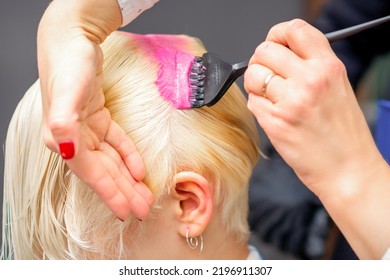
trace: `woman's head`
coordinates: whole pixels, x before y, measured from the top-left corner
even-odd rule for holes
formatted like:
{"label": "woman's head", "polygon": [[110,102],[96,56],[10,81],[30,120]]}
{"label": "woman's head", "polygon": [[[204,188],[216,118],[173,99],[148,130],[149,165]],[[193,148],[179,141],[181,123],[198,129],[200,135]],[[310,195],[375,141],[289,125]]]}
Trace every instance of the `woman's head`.
{"label": "woman's head", "polygon": [[[37,84],[32,87],[21,102],[10,125],[6,147],[6,165],[5,218],[12,222],[11,229],[16,258],[131,258],[139,241],[148,229],[158,227],[164,232],[162,221],[175,220],[176,234],[184,238],[185,232],[189,229],[192,235],[201,235],[216,219],[226,233],[235,239],[246,241],[248,233],[247,216],[248,179],[258,158],[257,137],[254,121],[246,106],[246,100],[236,85],[232,86],[222,99],[214,106],[191,110],[176,110],[180,96],[186,88],[185,73],[189,58],[205,51],[198,40],[187,36],[169,35],[143,35],[115,32],[101,45],[105,58],[103,68],[104,79],[103,86],[107,107],[112,117],[134,141],[144,161],[146,173],[144,182],[154,194],[155,202],[150,217],[142,223],[132,218],[123,223],[117,220],[92,191],[69,172],[60,157],[45,148],[43,142],[40,103]],[[28,183],[23,178],[31,178]],[[173,90],[176,95],[169,95]],[[16,216],[23,218],[16,221]]]}

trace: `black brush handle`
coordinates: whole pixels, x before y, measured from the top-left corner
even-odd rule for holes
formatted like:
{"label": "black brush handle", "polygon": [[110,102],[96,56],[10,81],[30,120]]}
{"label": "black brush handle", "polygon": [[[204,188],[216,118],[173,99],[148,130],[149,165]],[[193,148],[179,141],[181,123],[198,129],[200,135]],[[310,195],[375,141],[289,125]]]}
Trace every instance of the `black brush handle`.
{"label": "black brush handle", "polygon": [[[368,29],[389,21],[390,21],[390,15],[384,17],[367,22],[350,27],[342,29],[337,31],[331,32],[325,34],[326,37],[330,43],[334,42],[338,40],[344,39],[355,34]],[[233,70],[234,74],[238,77],[244,74],[244,73],[248,66],[249,61],[242,61],[244,62],[240,62],[233,65]]]}
{"label": "black brush handle", "polygon": [[244,73],[248,67],[249,60],[248,60],[241,62],[237,63],[232,66],[234,75],[236,75],[238,77],[244,74]]}
{"label": "black brush handle", "polygon": [[334,42],[338,40],[343,39],[350,36],[362,31],[363,31],[381,24],[390,21],[390,15],[384,17],[364,23],[360,24],[347,28],[325,34],[330,43]]}

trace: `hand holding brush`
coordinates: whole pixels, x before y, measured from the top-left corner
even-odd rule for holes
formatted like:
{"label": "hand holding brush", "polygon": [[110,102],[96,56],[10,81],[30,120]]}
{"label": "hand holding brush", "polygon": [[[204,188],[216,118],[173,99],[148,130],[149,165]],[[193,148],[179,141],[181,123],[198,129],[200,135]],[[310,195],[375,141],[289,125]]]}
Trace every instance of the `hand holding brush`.
{"label": "hand holding brush", "polygon": [[[213,53],[206,53],[201,57],[196,57],[190,71],[189,79],[191,90],[189,98],[188,108],[181,108],[183,109],[198,108],[206,105],[211,106],[219,101],[234,81],[239,77],[244,74],[248,66],[248,61],[233,63],[228,62]],[[390,15],[385,17],[374,20],[347,28],[325,34],[325,36],[330,43],[346,38],[360,32],[374,27],[386,22],[390,21]]]}

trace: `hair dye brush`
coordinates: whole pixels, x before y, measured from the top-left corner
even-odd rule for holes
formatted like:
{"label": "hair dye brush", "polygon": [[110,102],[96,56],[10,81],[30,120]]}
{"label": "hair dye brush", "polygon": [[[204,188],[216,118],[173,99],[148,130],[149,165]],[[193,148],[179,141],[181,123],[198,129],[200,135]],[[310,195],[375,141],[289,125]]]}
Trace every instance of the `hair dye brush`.
{"label": "hair dye brush", "polygon": [[[189,82],[191,89],[189,96],[189,108],[198,108],[206,105],[211,106],[218,102],[236,79],[242,75],[243,75],[248,66],[248,61],[236,63],[231,63],[224,60],[212,53],[206,53],[201,57],[196,57],[192,65],[189,75]],[[357,25],[337,31],[325,34],[330,43],[342,39],[378,25],[388,21],[390,21],[390,15],[385,17]]]}

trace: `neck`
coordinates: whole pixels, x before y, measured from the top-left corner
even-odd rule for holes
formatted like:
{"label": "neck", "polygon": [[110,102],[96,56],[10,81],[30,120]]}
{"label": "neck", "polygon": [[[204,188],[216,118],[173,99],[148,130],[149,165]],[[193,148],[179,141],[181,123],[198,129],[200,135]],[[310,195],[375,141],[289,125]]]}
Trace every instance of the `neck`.
{"label": "neck", "polygon": [[[136,249],[134,255],[135,259],[187,259],[211,260],[212,259],[220,260],[235,259],[246,259],[248,256],[248,243],[245,241],[237,241],[237,238],[232,234],[227,234],[222,224],[218,219],[214,218],[208,226],[206,231],[202,235],[204,244],[202,253],[200,253],[200,245],[195,249],[191,249],[186,242],[186,238],[181,236],[178,232],[176,222],[172,222],[172,216],[166,215],[160,215],[157,217],[151,218],[143,222],[140,236],[136,243],[132,248]],[[218,214],[213,217],[219,217]]]}

